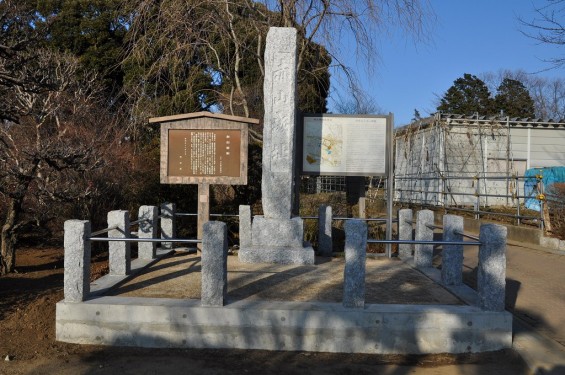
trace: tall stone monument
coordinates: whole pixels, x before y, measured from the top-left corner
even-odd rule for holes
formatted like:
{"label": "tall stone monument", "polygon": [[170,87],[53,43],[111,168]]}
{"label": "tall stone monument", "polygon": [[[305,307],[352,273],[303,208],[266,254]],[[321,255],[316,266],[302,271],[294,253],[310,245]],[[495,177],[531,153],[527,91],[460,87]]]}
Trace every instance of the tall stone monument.
{"label": "tall stone monument", "polygon": [[311,246],[303,242],[303,220],[299,217],[292,217],[296,127],[296,86],[297,34],[295,28],[270,28],[267,36],[265,56],[264,103],[265,113],[264,118],[262,184],[262,202],[264,216],[254,216],[251,231],[251,246],[240,248],[239,259],[243,262],[256,263],[303,264],[314,264],[314,252]]}

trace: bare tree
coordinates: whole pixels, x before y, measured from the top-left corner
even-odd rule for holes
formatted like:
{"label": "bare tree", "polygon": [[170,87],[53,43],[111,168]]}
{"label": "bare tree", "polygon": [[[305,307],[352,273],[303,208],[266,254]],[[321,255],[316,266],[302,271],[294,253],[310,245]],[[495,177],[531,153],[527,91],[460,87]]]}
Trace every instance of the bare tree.
{"label": "bare tree", "polygon": [[[319,77],[321,85],[327,85],[320,70],[327,70],[329,62],[346,77],[346,83],[352,91],[360,92],[354,71],[344,62],[353,39],[359,59],[366,60],[368,68],[372,68],[377,57],[376,37],[399,25],[418,38],[427,38],[426,22],[433,13],[427,0],[362,0],[358,1],[340,0],[265,0],[261,1],[243,0],[194,0],[174,1],[145,0],[130,2],[132,18],[130,33],[130,46],[126,60],[144,68],[137,80],[130,80],[129,88],[137,110],[133,117],[139,119],[139,126],[149,116],[160,110],[158,101],[150,102],[162,87],[175,91],[191,91],[200,95],[195,107],[218,102],[226,112],[243,116],[262,115],[263,52],[266,32],[270,26],[295,26],[299,34],[298,68],[299,80],[314,76]],[[180,70],[190,72],[198,66],[204,69],[204,75],[195,71],[180,82],[171,81],[171,75]],[[352,39],[346,39],[345,34],[352,35]],[[210,86],[202,83],[207,79]],[[321,61],[311,63],[315,58]]]}
{"label": "bare tree", "polygon": [[374,101],[374,99],[365,95],[359,95],[355,92],[353,92],[350,97],[344,98],[343,96],[339,96],[337,101],[335,105],[335,109],[337,113],[342,114],[378,114],[383,112],[379,105]]}
{"label": "bare tree", "polygon": [[[521,24],[526,28],[522,33],[527,36],[542,43],[547,44],[554,45],[558,47],[565,45],[565,24],[563,18],[565,10],[565,0],[547,0],[545,5],[540,7],[535,8],[536,17],[531,20],[520,18]],[[565,66],[565,57],[558,56],[545,60],[552,64],[554,68]]]}
{"label": "bare tree", "polygon": [[97,185],[93,182],[95,172],[107,163],[110,158],[108,151],[119,139],[112,127],[113,121],[101,108],[102,99],[97,94],[96,77],[77,78],[78,61],[73,57],[48,50],[33,50],[36,71],[31,72],[49,82],[52,89],[35,92],[26,90],[19,85],[12,86],[9,98],[22,105],[18,123],[5,119],[0,122],[0,196],[5,203],[5,209],[1,233],[0,274],[12,272],[15,266],[16,246],[19,230],[38,218],[56,214],[58,205],[70,204],[78,206],[97,193]]}

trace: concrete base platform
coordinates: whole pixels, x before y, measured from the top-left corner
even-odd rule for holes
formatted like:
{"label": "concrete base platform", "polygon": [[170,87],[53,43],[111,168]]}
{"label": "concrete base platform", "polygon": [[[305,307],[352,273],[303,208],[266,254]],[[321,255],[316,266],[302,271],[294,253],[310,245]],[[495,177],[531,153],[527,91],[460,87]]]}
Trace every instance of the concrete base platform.
{"label": "concrete base platform", "polygon": [[81,303],[59,302],[56,307],[56,340],[73,343],[168,348],[223,348],[389,354],[458,353],[492,351],[512,347],[512,316],[507,312],[488,312],[469,306],[435,305],[368,305],[361,309],[344,308],[341,304],[318,302],[289,302],[237,301],[222,307],[202,307],[199,300],[123,297],[100,297]]}
{"label": "concrete base platform", "polygon": [[[491,351],[512,347],[512,316],[506,312],[485,312],[475,307],[476,292],[467,287],[445,289],[437,283],[437,269],[422,273],[411,268],[410,263],[391,259],[366,259],[366,291],[364,308],[346,308],[342,306],[344,259],[317,257],[315,265],[242,264],[235,255],[228,258],[228,292],[226,307],[200,307],[201,289],[201,256],[177,251],[162,258],[127,280],[119,280],[106,276],[91,284],[92,293],[87,301],[80,303],[58,302],[56,314],[56,340],[74,343],[150,347],[203,348],[223,348],[389,354],[454,353]],[[159,251],[160,256],[168,253]]]}

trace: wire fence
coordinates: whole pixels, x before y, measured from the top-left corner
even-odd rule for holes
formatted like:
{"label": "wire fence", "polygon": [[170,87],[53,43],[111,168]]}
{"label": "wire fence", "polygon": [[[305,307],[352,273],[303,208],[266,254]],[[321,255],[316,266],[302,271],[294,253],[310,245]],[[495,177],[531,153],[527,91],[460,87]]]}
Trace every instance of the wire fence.
{"label": "wire fence", "polygon": [[471,213],[477,219],[487,217],[512,218],[518,226],[525,223],[537,225],[542,229],[550,224],[552,214],[555,209],[565,207],[564,198],[547,190],[543,180],[543,176],[492,175],[424,176],[418,175],[410,176],[395,176],[395,202],[403,204],[442,207],[447,211],[455,211]]}

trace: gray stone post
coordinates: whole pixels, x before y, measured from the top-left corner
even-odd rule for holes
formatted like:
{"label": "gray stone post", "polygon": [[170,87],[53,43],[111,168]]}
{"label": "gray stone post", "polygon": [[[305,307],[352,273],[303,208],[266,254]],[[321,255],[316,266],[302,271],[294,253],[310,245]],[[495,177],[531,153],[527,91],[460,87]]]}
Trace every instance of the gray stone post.
{"label": "gray stone post", "polygon": [[223,306],[227,295],[227,256],[228,252],[227,227],[226,223],[214,221],[203,224],[203,246],[201,258],[202,263],[201,282],[201,304],[204,306]]}
{"label": "gray stone post", "polygon": [[[157,226],[158,208],[155,206],[140,206],[138,213],[138,220],[146,220],[139,223],[138,238],[157,238]],[[154,259],[156,255],[156,242],[138,242],[138,259]]]}
{"label": "gray stone post", "polygon": [[367,238],[367,225],[364,221],[358,220],[348,220],[345,224],[345,258],[344,281],[343,306],[353,308],[363,308],[365,301],[365,269]]}
{"label": "gray stone post", "polygon": [[262,205],[265,218],[287,220],[291,218],[294,175],[296,100],[297,30],[293,28],[271,27],[267,33],[265,50],[264,101],[264,110],[262,180]]}
{"label": "gray stone post", "polygon": [[252,230],[251,225],[252,221],[251,214],[251,207],[248,205],[239,205],[239,235],[240,249],[244,248],[248,248],[252,246]]}
{"label": "gray stone post", "polygon": [[318,254],[321,256],[331,257],[333,248],[332,233],[332,221],[333,217],[332,212],[332,207],[325,205],[320,205],[318,213]]}
{"label": "gray stone post", "polygon": [[482,244],[479,249],[479,259],[477,281],[478,302],[481,309],[491,311],[502,311],[505,309],[506,263],[506,250],[507,228],[501,225],[493,224],[483,224],[480,228],[480,241]]}
{"label": "gray stone post", "polygon": [[[433,229],[427,226],[434,224],[434,213],[430,210],[420,210],[417,214],[416,234],[414,239],[421,241],[433,241]],[[432,267],[433,253],[433,245],[423,244],[416,244],[415,249],[414,262],[417,268],[421,268]]]}
{"label": "gray stone post", "polygon": [[[166,239],[175,238],[176,236],[175,216],[176,210],[176,204],[172,203],[164,203],[160,205],[161,213],[161,219],[160,223],[161,229],[161,238]],[[172,242],[161,242],[161,248],[166,249],[171,249],[174,247]]]}
{"label": "gray stone post", "polygon": [[[109,275],[129,275],[131,268],[131,257],[130,244],[129,242],[115,241],[109,241]],[[125,210],[117,210],[108,212],[108,228],[117,226],[117,229],[110,230],[108,233],[108,237],[119,238],[130,238],[130,225],[129,212]]]}
{"label": "gray stone post", "polygon": [[82,302],[87,298],[90,291],[90,276],[91,248],[89,239],[91,231],[91,225],[89,221],[81,220],[67,220],[64,224],[64,297],[66,302]]}
{"label": "gray stone post", "polygon": [[[443,245],[442,254],[442,264],[441,275],[442,283],[446,285],[462,285],[463,245]],[[463,217],[455,215],[444,215],[443,220],[443,241],[463,241],[464,223]]]}
{"label": "gray stone post", "polygon": [[[399,240],[413,240],[413,213],[412,209],[402,209],[398,211],[398,226]],[[414,246],[413,244],[399,244],[398,249],[398,256],[402,259],[406,259],[412,257],[413,250]]]}
{"label": "gray stone post", "polygon": [[246,263],[313,264],[315,260],[314,251],[310,244],[304,242],[304,228],[302,218],[292,216],[295,179],[294,173],[295,169],[296,109],[297,95],[296,80],[297,46],[297,30],[293,28],[271,27],[267,34],[264,58],[265,68],[263,93],[264,101],[264,114],[262,162],[262,203],[264,216],[254,217],[252,225],[252,247],[240,249],[238,256],[240,261]]}

